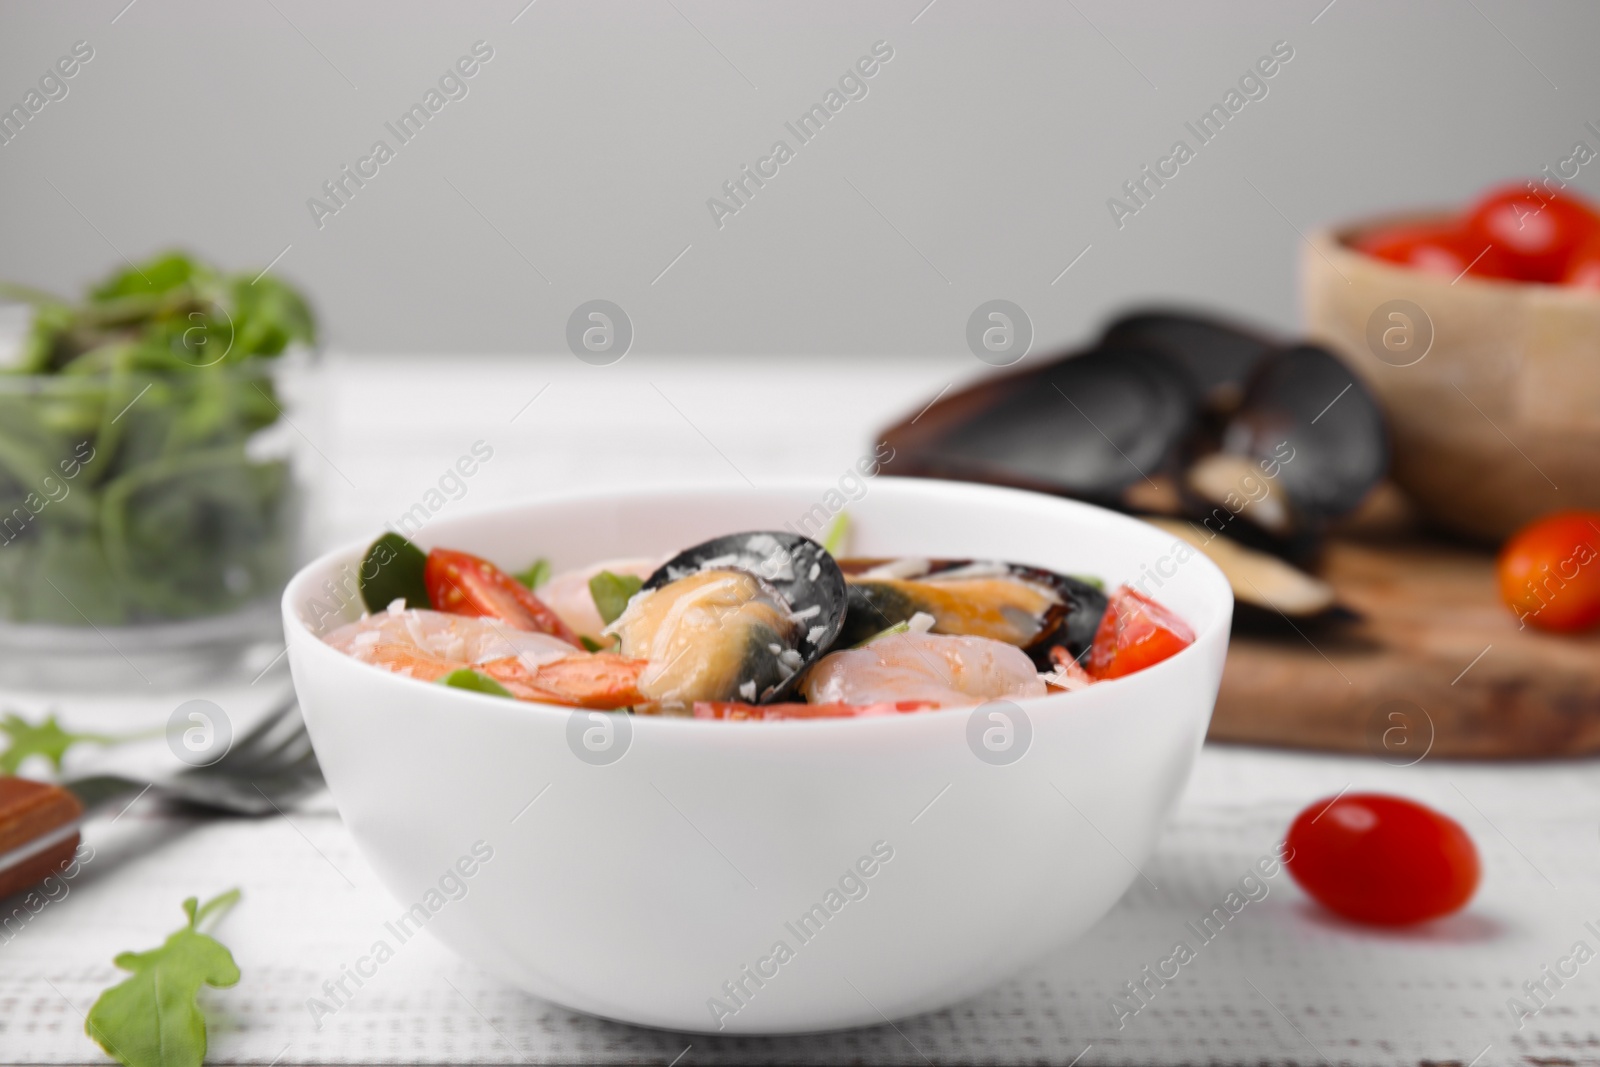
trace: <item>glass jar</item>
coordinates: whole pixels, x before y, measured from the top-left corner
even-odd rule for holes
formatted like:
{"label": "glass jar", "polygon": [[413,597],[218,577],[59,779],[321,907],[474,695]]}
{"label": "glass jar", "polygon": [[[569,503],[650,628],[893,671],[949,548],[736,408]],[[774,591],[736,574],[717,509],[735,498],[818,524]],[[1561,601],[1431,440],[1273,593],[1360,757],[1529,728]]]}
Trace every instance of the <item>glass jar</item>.
{"label": "glass jar", "polygon": [[270,670],[282,647],[277,600],[299,557],[303,495],[295,478],[293,430],[282,412],[278,378],[301,357],[189,368],[177,373],[0,374],[0,685],[32,689],[86,691],[210,682]]}

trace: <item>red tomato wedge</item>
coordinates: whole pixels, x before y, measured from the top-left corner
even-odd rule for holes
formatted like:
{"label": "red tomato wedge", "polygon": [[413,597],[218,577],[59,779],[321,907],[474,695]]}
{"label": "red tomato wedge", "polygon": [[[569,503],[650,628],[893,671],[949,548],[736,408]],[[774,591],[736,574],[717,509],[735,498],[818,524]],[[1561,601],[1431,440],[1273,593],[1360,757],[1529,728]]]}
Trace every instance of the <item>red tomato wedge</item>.
{"label": "red tomato wedge", "polygon": [[1530,281],[1561,282],[1571,255],[1600,228],[1600,217],[1586,202],[1570,194],[1532,188],[1531,183],[1500,186],[1479,199],[1467,218],[1466,229],[1484,243],[1491,243],[1505,254],[1517,277]]}
{"label": "red tomato wedge", "polygon": [[1366,254],[1424,272],[1455,278],[1465,273],[1475,276],[1510,278],[1517,276],[1506,256],[1489,242],[1469,233],[1458,224],[1452,222],[1396,226],[1364,234],[1356,240],[1355,247]]}
{"label": "red tomato wedge", "polygon": [[1194,642],[1194,631],[1180,618],[1160,604],[1125,585],[1112,594],[1094,640],[1086,666],[1090,676],[1097,680],[1119,678],[1146,668],[1171,656]]}
{"label": "red tomato wedge", "polygon": [[774,721],[778,720],[865,717],[907,713],[937,708],[936,704],[924,701],[882,702],[868,705],[783,703],[768,705],[752,705],[747,703],[724,701],[697,701],[694,705],[694,717],[701,719],[713,719],[735,721]]}
{"label": "red tomato wedge", "polygon": [[1460,910],[1472,896],[1480,880],[1480,862],[1473,841],[1456,821],[1432,809],[1403,797],[1366,793],[1350,793],[1310,805],[1296,817],[1287,835],[1286,864],[1296,882],[1320,904],[1349,919],[1377,925],[1401,925],[1429,920]]}
{"label": "red tomato wedge", "polygon": [[435,548],[428,553],[424,573],[424,582],[431,602],[436,610],[453,614],[495,618],[516,629],[547,633],[581,648],[578,636],[546,605],[526,587],[488,561],[464,552]]}

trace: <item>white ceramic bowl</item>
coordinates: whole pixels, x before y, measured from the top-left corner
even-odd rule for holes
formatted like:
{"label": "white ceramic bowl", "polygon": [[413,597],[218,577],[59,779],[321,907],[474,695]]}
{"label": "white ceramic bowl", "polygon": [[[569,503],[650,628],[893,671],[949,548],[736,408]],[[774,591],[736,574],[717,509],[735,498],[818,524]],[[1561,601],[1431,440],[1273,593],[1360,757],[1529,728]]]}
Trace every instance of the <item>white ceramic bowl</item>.
{"label": "white ceramic bowl", "polygon": [[[293,676],[317,753],[344,820],[370,864],[414,921],[458,952],[535,995],[580,1011],[636,1024],[690,1031],[774,1033],[849,1028],[939,1008],[975,994],[1084,932],[1113,905],[1137,874],[1185,783],[1206,731],[1225,655],[1233,602],[1225,579],[1205,557],[1180,551],[1169,534],[1109,511],[1052,497],[967,484],[876,478],[850,506],[854,554],[1002,558],[1119,581],[1159,572],[1146,588],[1194,626],[1195,645],[1140,674],[1023,704],[1021,717],[991,718],[988,709],[956,709],[860,720],[747,723],[604,715],[522,703],[417,682],[347,658],[315,636],[360,612],[346,590],[365,546],[352,545],[310,564],[291,583],[282,602]],[[723,533],[797,524],[838,486],[811,484],[759,489],[662,489],[537,501],[428,525],[418,542],[457,547],[518,568],[543,555],[559,570],[610,557],[665,554]]]}

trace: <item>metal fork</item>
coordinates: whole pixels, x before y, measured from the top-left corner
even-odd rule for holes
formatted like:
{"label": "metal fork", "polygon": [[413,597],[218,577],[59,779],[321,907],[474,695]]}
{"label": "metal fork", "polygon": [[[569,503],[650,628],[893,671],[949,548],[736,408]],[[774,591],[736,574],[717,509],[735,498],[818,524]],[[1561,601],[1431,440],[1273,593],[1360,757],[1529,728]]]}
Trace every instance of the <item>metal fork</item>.
{"label": "metal fork", "polygon": [[286,702],[269,712],[255,728],[232,744],[222,758],[209,765],[192,768],[166,779],[151,781],[116,775],[89,776],[61,783],[83,802],[85,819],[121,797],[148,792],[163,798],[226,814],[257,816],[270,814],[322,784],[321,773],[295,699],[291,696]]}
{"label": "metal fork", "polygon": [[145,780],[119,775],[93,775],[66,781],[55,787],[38,783],[39,789],[63,790],[77,798],[77,804],[56,794],[66,804],[81,805],[81,812],[66,822],[53,822],[43,831],[0,854],[0,881],[7,872],[74,838],[83,822],[130,794],[135,801],[147,793],[190,806],[230,815],[259,816],[281,813],[283,807],[323,784],[323,779],[293,695],[236,742],[214,764],[192,768],[161,780]]}

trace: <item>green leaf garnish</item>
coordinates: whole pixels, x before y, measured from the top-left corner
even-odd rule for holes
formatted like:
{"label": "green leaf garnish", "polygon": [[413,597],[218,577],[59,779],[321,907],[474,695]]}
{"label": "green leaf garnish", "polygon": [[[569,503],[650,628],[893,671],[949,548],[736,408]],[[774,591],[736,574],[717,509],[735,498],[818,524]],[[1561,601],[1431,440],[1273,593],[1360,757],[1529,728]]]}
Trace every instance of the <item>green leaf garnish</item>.
{"label": "green leaf garnish", "polygon": [[849,534],[850,522],[847,511],[841,511],[834,518],[823,538],[822,546],[830,555],[837,556],[844,546]]}
{"label": "green leaf garnish", "polygon": [[580,642],[586,651],[593,653],[600,652],[605,646],[586,635],[579,635]]}
{"label": "green leaf garnish", "polygon": [[1105,588],[1104,580],[1097,576],[1078,574],[1069,574],[1068,577],[1083,583],[1103,592]]}
{"label": "green leaf garnish", "polygon": [[0,733],[10,740],[0,758],[0,774],[15,775],[23,763],[32,756],[38,755],[46,757],[58,773],[61,769],[64,756],[71,747],[79,743],[116,744],[129,738],[102,734],[69,732],[62,729],[54,714],[50,715],[35,726],[11,711],[0,720]]}
{"label": "green leaf garnish", "polygon": [[200,906],[193,896],[182,903],[189,923],[169,936],[161,947],[142,952],[123,952],[112,960],[117,967],[132,972],[132,976],[101,993],[87,1016],[85,1030],[110,1056],[128,1067],[202,1067],[207,1047],[206,1022],[195,1000],[203,984],[223,989],[239,982],[240,972],[228,949],[198,928],[203,920],[233,905],[241,897],[239,889],[233,889]]}
{"label": "green leaf garnish", "polygon": [[374,541],[361,561],[358,579],[362,599],[368,611],[376,613],[385,610],[394,599],[403,599],[409,608],[431,608],[424,578],[426,555],[420,548],[398,533],[388,532]]}
{"label": "green leaf garnish", "polygon": [[596,608],[603,621],[608,625],[623,613],[630,598],[642,589],[643,579],[632,575],[619,575],[603,570],[589,580],[589,588]]}
{"label": "green leaf garnish", "polygon": [[534,561],[526,570],[513,575],[519,582],[531,590],[536,589],[551,578],[552,569],[548,560],[542,558]]}
{"label": "green leaf garnish", "polygon": [[297,488],[284,459],[251,447],[259,432],[283,419],[270,365],[292,343],[313,344],[317,328],[307,303],[291,286],[255,269],[231,275],[180,251],[166,251],[135,264],[124,264],[76,301],[8,285],[0,288],[33,304],[32,321],[13,359],[0,368],[0,517],[0,621],[101,626],[202,618],[273,600],[296,565]]}
{"label": "green leaf garnish", "polygon": [[438,684],[488,695],[511,698],[513,694],[493,678],[469,668],[462,668],[451,672],[440,679]]}
{"label": "green leaf garnish", "polygon": [[897,623],[866,638],[853,647],[860,648],[886,637],[909,632],[910,628],[908,620]]}

